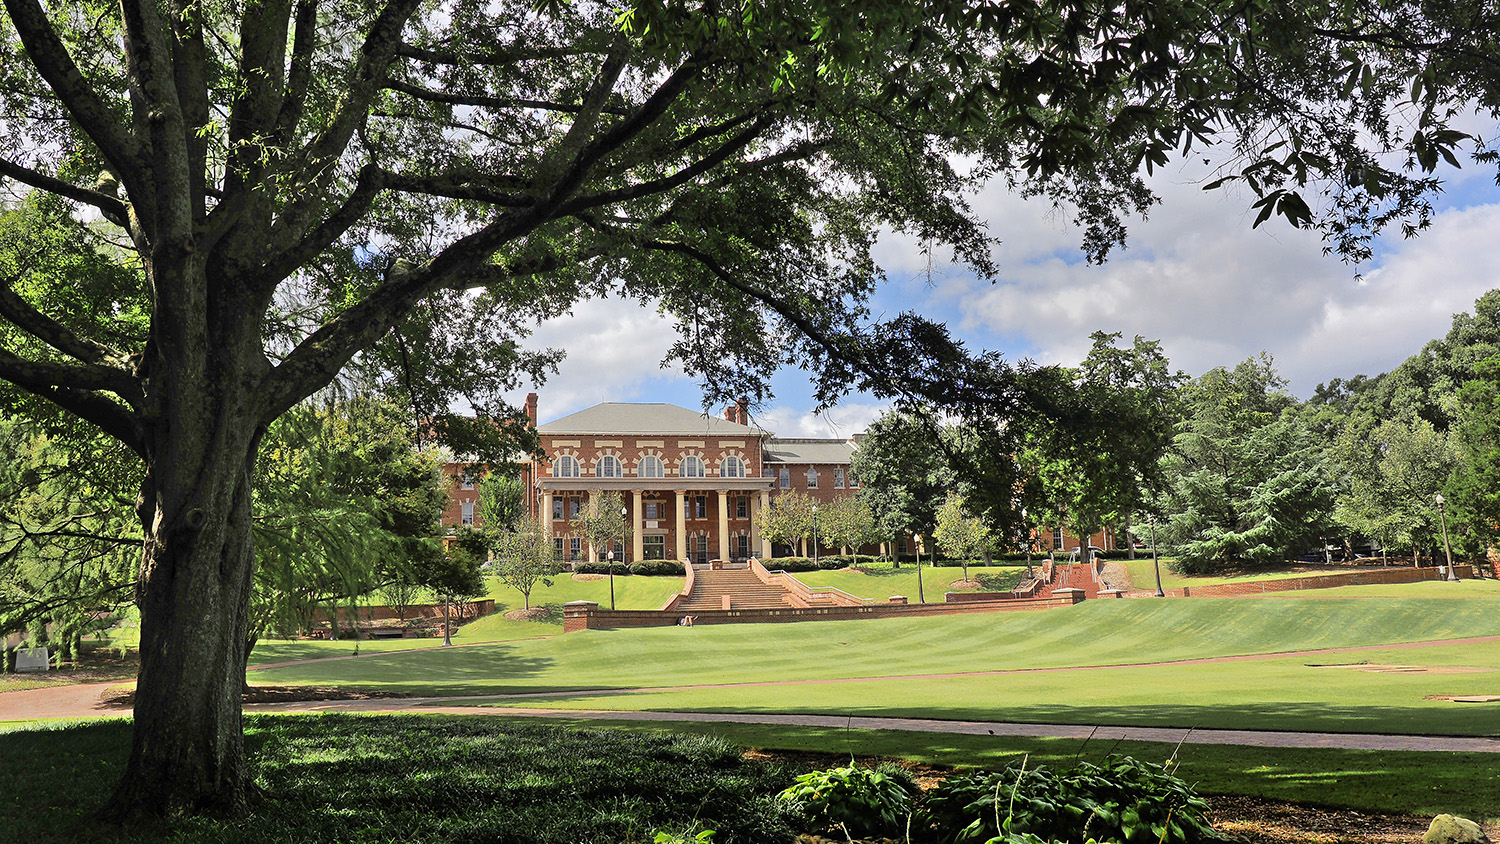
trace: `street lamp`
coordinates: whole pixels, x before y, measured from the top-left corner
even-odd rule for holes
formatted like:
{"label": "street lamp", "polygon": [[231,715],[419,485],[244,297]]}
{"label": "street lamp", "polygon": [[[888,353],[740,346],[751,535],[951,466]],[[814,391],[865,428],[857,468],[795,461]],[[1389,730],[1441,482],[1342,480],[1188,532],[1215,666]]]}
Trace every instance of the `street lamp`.
{"label": "street lamp", "polygon": [[1447,564],[1447,582],[1458,582],[1453,566],[1444,510],[1445,499],[1441,493],[1437,493],[1434,498],[1439,511],[1444,540],[1445,556]]}
{"label": "street lamp", "polygon": [[819,557],[818,541],[817,520],[817,515],[818,509],[815,503],[812,507],[813,548],[814,552],[814,564],[816,569],[818,567]]}
{"label": "street lamp", "polygon": [[1156,588],[1155,597],[1166,597],[1162,586],[1157,548],[1154,532],[1154,513],[1150,518],[1150,523],[1153,565],[1155,570]]}

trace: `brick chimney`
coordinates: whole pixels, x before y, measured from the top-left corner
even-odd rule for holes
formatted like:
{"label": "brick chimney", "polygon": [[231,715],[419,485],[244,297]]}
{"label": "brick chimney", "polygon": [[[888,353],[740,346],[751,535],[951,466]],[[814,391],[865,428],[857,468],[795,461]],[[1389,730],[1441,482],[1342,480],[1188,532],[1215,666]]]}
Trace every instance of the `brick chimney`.
{"label": "brick chimney", "polygon": [[526,416],[534,428],[538,423],[538,393],[532,392],[527,395],[525,405]]}
{"label": "brick chimney", "polygon": [[737,422],[736,407],[732,405],[725,407],[724,418],[728,421]]}
{"label": "brick chimney", "polygon": [[737,414],[737,420],[739,424],[749,426],[748,409],[748,397],[742,397],[737,400],[735,407]]}

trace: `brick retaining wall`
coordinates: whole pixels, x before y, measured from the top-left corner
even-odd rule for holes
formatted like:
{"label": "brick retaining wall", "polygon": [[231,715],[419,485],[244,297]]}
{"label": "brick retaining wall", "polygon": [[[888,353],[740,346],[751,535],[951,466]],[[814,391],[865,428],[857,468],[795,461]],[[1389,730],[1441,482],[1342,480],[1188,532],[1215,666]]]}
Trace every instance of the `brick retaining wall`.
{"label": "brick retaining wall", "polygon": [[[1403,567],[1399,568],[1231,583],[1203,586],[1191,586],[1164,590],[1168,597],[1231,597],[1287,591],[1333,588],[1342,586],[1409,583],[1445,579],[1445,575],[1434,567]],[[1454,567],[1460,580],[1472,577],[1472,565],[1457,563]],[[1134,590],[1121,595],[1128,598],[1154,597],[1154,590]]]}
{"label": "brick retaining wall", "polygon": [[[694,625],[823,621],[1037,610],[1071,606],[1083,600],[1083,595],[1077,592],[1044,599],[922,604],[896,603],[849,606],[769,609],[719,610],[700,611],[693,614]],[[684,615],[680,612],[603,610],[592,602],[573,602],[564,607],[564,633],[595,629],[677,626]]]}

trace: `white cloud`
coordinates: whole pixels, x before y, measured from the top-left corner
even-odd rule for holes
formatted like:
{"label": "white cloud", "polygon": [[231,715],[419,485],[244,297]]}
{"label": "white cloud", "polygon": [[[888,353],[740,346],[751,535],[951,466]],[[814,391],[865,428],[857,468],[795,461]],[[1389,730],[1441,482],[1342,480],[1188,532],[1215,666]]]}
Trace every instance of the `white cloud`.
{"label": "white cloud", "polygon": [[753,416],[753,422],[781,437],[827,438],[846,438],[866,430],[871,423],[888,409],[887,405],[876,403],[845,403],[820,415],[784,405],[767,409]]}

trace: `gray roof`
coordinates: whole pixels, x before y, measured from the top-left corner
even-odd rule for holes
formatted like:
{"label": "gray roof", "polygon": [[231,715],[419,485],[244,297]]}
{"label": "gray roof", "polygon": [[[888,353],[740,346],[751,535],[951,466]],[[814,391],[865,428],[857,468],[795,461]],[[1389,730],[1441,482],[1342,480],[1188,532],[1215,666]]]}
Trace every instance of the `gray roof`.
{"label": "gray roof", "polygon": [[764,452],[767,462],[795,464],[850,464],[854,448],[847,440],[834,439],[773,438],[767,442]]}
{"label": "gray roof", "polygon": [[539,426],[538,433],[548,435],[570,434],[589,435],[660,435],[691,436],[700,435],[761,437],[769,434],[763,429],[741,425],[721,418],[667,403],[630,403],[608,402],[597,405]]}

